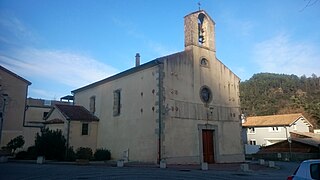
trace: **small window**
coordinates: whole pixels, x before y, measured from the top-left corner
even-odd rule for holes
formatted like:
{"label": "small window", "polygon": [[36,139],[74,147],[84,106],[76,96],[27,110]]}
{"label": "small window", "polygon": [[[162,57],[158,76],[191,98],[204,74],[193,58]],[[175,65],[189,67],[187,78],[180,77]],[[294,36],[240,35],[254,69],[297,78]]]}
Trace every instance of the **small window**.
{"label": "small window", "polygon": [[83,123],[82,126],[82,135],[88,135],[88,123]]}
{"label": "small window", "polygon": [[43,112],[43,120],[48,114],[48,112]]}
{"label": "small window", "polygon": [[90,111],[93,115],[95,112],[95,104],[96,98],[97,97],[94,96],[90,97],[89,108],[90,106]]}
{"label": "small window", "polygon": [[114,90],[114,99],[113,112],[113,116],[119,116],[121,111],[121,92],[120,90],[116,90],[115,92]]}
{"label": "small window", "polygon": [[209,62],[206,58],[202,58],[200,61],[200,65],[203,67],[209,67]]}
{"label": "small window", "polygon": [[269,132],[280,132],[282,130],[278,127],[270,127],[269,130]]}
{"label": "small window", "polygon": [[250,140],[249,143],[251,145],[256,145],[256,140]]}
{"label": "small window", "polygon": [[253,134],[255,133],[255,128],[253,127],[249,128],[248,129],[248,133]]}

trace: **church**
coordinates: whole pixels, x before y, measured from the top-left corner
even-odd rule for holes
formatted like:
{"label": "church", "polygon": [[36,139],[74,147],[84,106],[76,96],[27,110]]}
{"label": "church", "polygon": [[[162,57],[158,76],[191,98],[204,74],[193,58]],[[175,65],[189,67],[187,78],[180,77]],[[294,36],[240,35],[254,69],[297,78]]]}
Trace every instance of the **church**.
{"label": "church", "polygon": [[97,127],[92,127],[86,122],[88,134],[95,134],[96,140],[96,148],[105,148],[110,150],[113,159],[121,159],[125,157],[128,161],[149,162],[156,163],[160,161],[164,161],[169,164],[197,164],[205,162],[210,163],[244,162],[244,152],[241,135],[239,87],[240,79],[216,57],[215,38],[215,23],[203,9],[184,16],[184,23],[185,47],[184,51],[179,52],[152,60],[144,64],[140,64],[140,55],[136,54],[136,66],[132,68],[115,75],[72,91],[75,105],[84,107],[99,119]]}

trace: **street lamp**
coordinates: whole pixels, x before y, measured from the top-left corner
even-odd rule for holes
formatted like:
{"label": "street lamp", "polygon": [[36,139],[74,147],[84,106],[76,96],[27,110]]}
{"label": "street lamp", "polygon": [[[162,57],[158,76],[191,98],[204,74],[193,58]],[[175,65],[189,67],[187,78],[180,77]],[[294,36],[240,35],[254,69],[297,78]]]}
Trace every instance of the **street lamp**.
{"label": "street lamp", "polygon": [[0,143],[1,145],[2,131],[3,127],[4,115],[5,110],[6,102],[8,95],[9,94],[1,94],[3,102],[2,107],[2,109],[0,113],[0,119],[1,117],[0,126]]}

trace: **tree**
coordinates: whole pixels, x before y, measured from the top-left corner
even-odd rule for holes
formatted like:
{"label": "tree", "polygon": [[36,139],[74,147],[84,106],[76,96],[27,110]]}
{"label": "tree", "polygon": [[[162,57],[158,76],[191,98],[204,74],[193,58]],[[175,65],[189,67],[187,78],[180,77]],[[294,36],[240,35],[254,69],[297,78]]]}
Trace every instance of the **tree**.
{"label": "tree", "polygon": [[260,73],[252,76],[250,79],[240,83],[240,96],[242,112],[249,116],[281,114],[286,113],[302,113],[307,116],[309,121],[316,122],[313,124],[315,127],[320,126],[320,77],[313,73],[311,77],[304,76],[299,77],[295,75],[291,75],[268,73]]}
{"label": "tree", "polygon": [[12,151],[12,149],[14,154],[16,150],[16,149],[21,148],[24,144],[25,143],[24,139],[22,135],[20,135],[11,140],[10,141],[7,145],[6,147]]}
{"label": "tree", "polygon": [[37,133],[35,142],[36,152],[37,156],[45,156],[47,160],[48,159],[57,160],[63,160],[65,156],[66,144],[66,140],[62,134],[61,130],[56,130],[54,131],[47,128],[42,131],[41,135]]}

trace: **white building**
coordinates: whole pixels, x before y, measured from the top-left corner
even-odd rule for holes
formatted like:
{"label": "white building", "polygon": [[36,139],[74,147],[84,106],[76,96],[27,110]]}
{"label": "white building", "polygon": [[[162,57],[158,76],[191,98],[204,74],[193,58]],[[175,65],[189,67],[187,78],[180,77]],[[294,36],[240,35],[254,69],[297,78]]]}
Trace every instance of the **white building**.
{"label": "white building", "polygon": [[245,144],[252,145],[267,146],[281,141],[290,139],[290,132],[309,132],[312,125],[302,114],[285,114],[283,115],[257,116],[251,117],[247,117],[245,121],[242,125],[243,126],[244,138]]}

